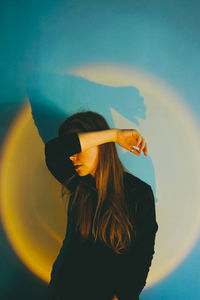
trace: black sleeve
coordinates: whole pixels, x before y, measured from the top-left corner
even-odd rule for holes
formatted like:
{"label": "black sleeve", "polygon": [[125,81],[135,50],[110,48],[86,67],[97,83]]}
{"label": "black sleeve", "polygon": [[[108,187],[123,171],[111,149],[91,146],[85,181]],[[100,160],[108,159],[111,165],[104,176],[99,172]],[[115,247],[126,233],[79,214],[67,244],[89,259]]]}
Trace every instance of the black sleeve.
{"label": "black sleeve", "polygon": [[70,212],[71,203],[72,203],[73,196],[72,194],[69,200],[67,218],[67,227],[65,237],[63,241],[62,246],[56,259],[53,265],[51,273],[51,279],[48,285],[47,298],[46,300],[60,300],[59,294],[60,290],[60,285],[62,285],[62,268],[65,261],[65,257],[67,256],[69,247],[70,240],[72,239],[72,216]]}
{"label": "black sleeve", "polygon": [[72,133],[61,137],[57,137],[49,141],[45,145],[45,160],[47,167],[52,174],[58,181],[64,185],[67,179],[74,175],[74,180],[67,187],[69,190],[74,191],[80,179],[80,177],[77,173],[74,167],[72,161],[68,158],[73,154],[81,152],[81,147],[79,138],[77,133]]}
{"label": "black sleeve", "polygon": [[158,225],[156,221],[156,217],[155,204],[153,193],[151,188],[148,184],[144,189],[139,191],[137,194],[138,201],[136,201],[135,214],[135,218],[134,225],[135,223],[136,236],[135,241],[128,256],[128,261],[126,273],[128,275],[124,277],[122,285],[123,290],[118,300],[133,300],[138,299],[139,295],[145,286],[147,277],[155,251],[154,252],[155,239],[156,233],[158,229]]}

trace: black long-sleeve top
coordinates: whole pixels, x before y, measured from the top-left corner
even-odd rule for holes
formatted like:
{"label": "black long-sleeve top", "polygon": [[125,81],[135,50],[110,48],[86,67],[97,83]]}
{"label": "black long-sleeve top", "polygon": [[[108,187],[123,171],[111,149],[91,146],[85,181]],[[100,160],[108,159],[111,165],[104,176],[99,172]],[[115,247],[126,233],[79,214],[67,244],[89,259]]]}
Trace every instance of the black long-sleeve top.
{"label": "black long-sleeve top", "polygon": [[155,203],[151,186],[132,174],[124,171],[124,184],[125,200],[127,201],[131,218],[131,222],[136,233],[129,249],[123,254],[117,254],[105,244],[98,239],[95,244],[91,236],[85,241],[82,240],[80,235],[75,229],[75,224],[73,221],[73,216],[69,211],[74,192],[80,180],[85,180],[95,185],[95,180],[90,174],[85,176],[79,176],[76,171],[69,157],[74,154],[81,152],[81,147],[78,134],[71,133],[65,136],[55,138],[49,141],[45,145],[45,154],[46,164],[49,170],[58,181],[64,185],[67,179],[73,175],[75,175],[71,185],[66,187],[71,191],[68,209],[67,229],[65,238],[59,254],[53,266],[51,274],[51,280],[49,284],[49,299],[54,300],[76,300],[80,299],[87,300],[111,300],[115,294],[119,300],[138,300],[140,294],[146,283],[147,276],[149,271],[154,253],[155,238],[158,227],[156,220]]}

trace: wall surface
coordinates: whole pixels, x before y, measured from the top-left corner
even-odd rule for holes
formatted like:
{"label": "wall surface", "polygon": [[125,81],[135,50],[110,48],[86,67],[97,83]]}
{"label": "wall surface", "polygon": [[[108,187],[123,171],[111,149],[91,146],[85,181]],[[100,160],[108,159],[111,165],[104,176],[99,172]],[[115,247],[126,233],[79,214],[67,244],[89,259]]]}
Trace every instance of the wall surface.
{"label": "wall surface", "polygon": [[154,193],[159,230],[157,234],[155,253],[147,284],[140,296],[141,300],[191,300],[200,298],[200,226],[199,179],[200,159],[199,155],[200,139],[200,108],[199,101],[200,55],[199,14],[200,4],[194,0],[157,1],[115,0],[106,1],[78,0],[14,1],[1,1],[1,63],[2,72],[0,82],[0,206],[1,210],[0,261],[1,268],[0,281],[0,298],[5,300],[16,299],[44,299],[52,265],[59,250],[66,230],[66,213],[65,206],[60,196],[60,186],[47,170],[44,160],[44,143],[57,135],[58,125],[69,115],[79,110],[91,110],[101,113],[107,120],[111,128],[135,128],[147,139],[148,149],[148,157],[137,157],[117,146],[120,159],[128,170],[151,185]]}

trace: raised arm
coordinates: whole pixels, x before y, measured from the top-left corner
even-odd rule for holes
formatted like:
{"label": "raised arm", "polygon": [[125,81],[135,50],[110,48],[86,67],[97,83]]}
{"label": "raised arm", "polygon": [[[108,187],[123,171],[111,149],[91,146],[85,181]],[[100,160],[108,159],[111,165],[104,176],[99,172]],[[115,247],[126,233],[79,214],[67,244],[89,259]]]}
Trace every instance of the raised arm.
{"label": "raised arm", "polygon": [[117,142],[117,135],[118,129],[112,128],[113,129],[108,129],[104,130],[89,132],[82,132],[78,134],[81,146],[82,151],[84,151],[92,147],[102,144],[110,142]]}
{"label": "raised arm", "polygon": [[[122,147],[130,151],[135,154],[139,155],[143,151],[146,156],[147,156],[147,145],[145,140],[136,129],[120,129],[112,128],[114,129],[110,129],[86,133],[79,133],[79,137],[82,151],[86,150],[91,147],[99,145],[104,143],[111,142],[116,142]],[[138,146],[138,149],[134,148]]]}
{"label": "raised arm", "polygon": [[57,137],[52,139],[45,144],[45,161],[47,166],[49,170],[56,179],[61,183],[65,185],[67,179],[74,175],[75,177],[73,182],[68,188],[72,191],[74,191],[80,179],[69,157],[74,154],[81,152],[81,147],[78,135],[77,133],[72,133],[61,137]]}
{"label": "raised arm", "polygon": [[[98,145],[110,142],[116,142],[122,147],[138,155],[143,151],[146,156],[147,154],[147,146],[145,141],[136,130],[132,129],[117,129],[113,128],[113,129],[102,130],[98,131],[75,133],[67,134],[63,136],[55,138],[49,141],[45,145],[45,158],[46,164],[49,170],[56,179],[61,183],[65,185],[68,178],[74,175],[74,180],[66,187],[73,191],[77,188],[76,187],[80,180],[80,177],[77,173],[71,160],[70,161],[70,156],[80,152],[85,151],[90,148]],[[135,149],[135,146],[139,148],[139,150]]]}

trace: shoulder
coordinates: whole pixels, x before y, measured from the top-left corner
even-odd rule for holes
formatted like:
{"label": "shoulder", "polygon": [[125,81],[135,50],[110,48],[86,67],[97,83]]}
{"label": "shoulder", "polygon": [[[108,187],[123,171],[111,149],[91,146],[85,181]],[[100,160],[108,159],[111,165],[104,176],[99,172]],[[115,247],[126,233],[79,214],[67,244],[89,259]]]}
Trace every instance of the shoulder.
{"label": "shoulder", "polygon": [[125,192],[132,192],[147,191],[152,188],[151,187],[149,184],[142,180],[138,177],[126,171],[125,173],[124,171],[124,188]]}
{"label": "shoulder", "polygon": [[132,206],[143,204],[147,205],[147,203],[153,205],[154,199],[153,192],[151,186],[147,183],[136,176],[130,173],[126,172],[124,172],[124,189],[125,197],[128,203]]}

